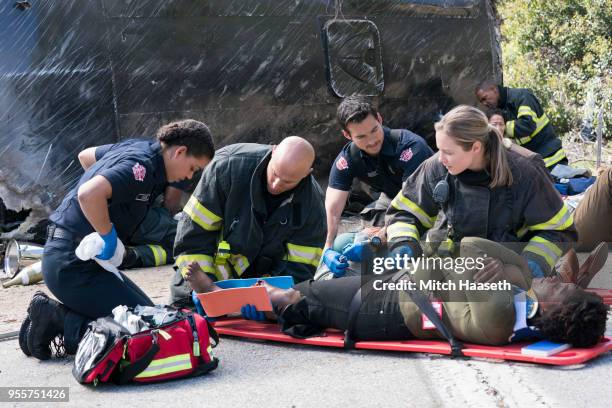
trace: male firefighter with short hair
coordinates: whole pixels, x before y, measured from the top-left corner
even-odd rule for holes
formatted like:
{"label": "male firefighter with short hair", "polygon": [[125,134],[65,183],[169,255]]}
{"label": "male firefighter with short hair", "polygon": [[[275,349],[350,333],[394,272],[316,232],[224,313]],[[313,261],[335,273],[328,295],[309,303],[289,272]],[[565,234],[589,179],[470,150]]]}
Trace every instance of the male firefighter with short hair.
{"label": "male firefighter with short hair", "polygon": [[480,103],[491,109],[498,108],[503,111],[506,122],[505,134],[518,144],[542,156],[546,166],[550,171],[556,164],[567,164],[568,160],[562,147],[561,141],[556,135],[552,124],[538,101],[530,89],[504,87],[491,80],[485,80],[475,87],[475,93]]}
{"label": "male firefighter with short hair", "polygon": [[297,283],[312,278],[320,259],[326,232],[325,215],[322,190],[311,173],[315,154],[312,145],[304,139],[296,136],[289,136],[276,146],[248,143],[240,143],[227,146],[217,151],[215,158],[204,172],[193,194],[183,210],[186,215],[179,221],[174,251],[178,271],[171,286],[172,302],[189,297],[191,291],[181,275],[190,263],[197,262],[202,270],[215,280],[238,278],[283,275],[291,275]]}

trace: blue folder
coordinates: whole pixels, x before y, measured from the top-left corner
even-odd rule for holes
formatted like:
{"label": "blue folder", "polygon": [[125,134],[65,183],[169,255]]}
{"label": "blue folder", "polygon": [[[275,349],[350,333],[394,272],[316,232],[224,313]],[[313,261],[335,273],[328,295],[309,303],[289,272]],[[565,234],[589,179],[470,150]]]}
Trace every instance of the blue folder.
{"label": "blue folder", "polygon": [[273,286],[283,289],[288,289],[294,287],[294,281],[292,276],[276,276],[272,277],[253,278],[243,279],[231,279],[215,282],[215,284],[221,288],[226,289],[233,288],[250,287],[254,285],[258,280],[263,280],[267,283]]}

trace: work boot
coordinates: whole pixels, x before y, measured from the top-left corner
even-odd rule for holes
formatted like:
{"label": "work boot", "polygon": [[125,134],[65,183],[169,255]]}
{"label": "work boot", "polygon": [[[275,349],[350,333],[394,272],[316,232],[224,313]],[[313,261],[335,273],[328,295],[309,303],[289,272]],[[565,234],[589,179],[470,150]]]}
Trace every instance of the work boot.
{"label": "work boot", "polygon": [[581,267],[579,267],[576,283],[579,286],[586,289],[594,277],[602,268],[605,264],[608,256],[608,246],[606,242],[602,242],[591,252]]}
{"label": "work boot", "polygon": [[557,268],[557,271],[561,278],[562,282],[567,283],[576,283],[578,275],[579,268],[579,264],[575,250],[572,247],[565,255],[562,259]]}
{"label": "work boot", "polygon": [[50,298],[43,292],[37,291],[34,295],[28,308],[28,314],[31,321],[30,328],[27,334],[27,348],[31,355],[41,360],[48,360],[54,353],[56,357],[63,357],[65,354],[65,348],[63,344],[64,321],[66,314],[66,308],[58,302]]}
{"label": "work boot", "polygon": [[27,338],[31,325],[31,321],[29,316],[27,316],[22,323],[20,328],[19,335],[18,339],[20,348],[26,356],[31,356],[31,353],[27,345]]}

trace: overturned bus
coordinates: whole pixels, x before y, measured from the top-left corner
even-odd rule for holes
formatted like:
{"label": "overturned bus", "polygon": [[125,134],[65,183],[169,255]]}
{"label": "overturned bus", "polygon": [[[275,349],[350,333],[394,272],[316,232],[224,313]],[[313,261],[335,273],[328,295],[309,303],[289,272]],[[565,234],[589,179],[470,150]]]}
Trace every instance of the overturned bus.
{"label": "overturned bus", "polygon": [[431,139],[435,119],[458,103],[476,104],[472,89],[481,78],[501,78],[494,2],[485,0],[250,0],[33,0],[0,2],[0,231],[7,237],[33,238],[34,224],[40,226],[83,172],[76,156],[84,148],[134,137],[151,137],[161,124],[181,118],[194,118],[210,124],[218,146],[239,142],[273,143],[292,133],[311,140],[317,150],[316,174],[323,182],[332,161],[344,142],[335,121],[335,108],[342,97],[354,94],[374,97],[388,126],[407,128]]}

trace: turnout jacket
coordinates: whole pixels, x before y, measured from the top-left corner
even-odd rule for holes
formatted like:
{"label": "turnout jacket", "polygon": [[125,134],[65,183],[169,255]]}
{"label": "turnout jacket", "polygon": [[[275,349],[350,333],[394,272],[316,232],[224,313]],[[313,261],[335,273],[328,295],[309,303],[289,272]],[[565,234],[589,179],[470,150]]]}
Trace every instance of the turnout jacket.
{"label": "turnout jacket", "polygon": [[[268,216],[264,197],[266,186],[262,180],[271,156],[272,146],[248,143],[241,143],[227,146],[217,151],[214,160],[204,169],[201,179],[184,209],[184,215],[179,222],[174,250],[176,258],[175,264],[181,272],[191,262],[196,261],[206,273],[219,280],[249,276],[280,275],[287,274],[293,276],[297,282],[312,278],[319,262],[326,234],[326,224],[322,190],[312,175],[303,179],[273,213]],[[224,262],[219,253],[219,244],[222,240],[229,244],[229,258]]]}
{"label": "turnout jacket", "polygon": [[[486,181],[473,182],[473,175],[477,174],[468,170],[453,177],[438,160],[438,153],[425,161],[407,181],[400,192],[396,195],[386,213],[387,234],[389,242],[416,241],[436,224],[432,231],[438,231],[438,236],[446,229],[451,240],[458,243],[463,237],[481,237],[500,243],[524,243],[518,246],[523,256],[538,263],[544,273],[549,274],[559,258],[568,248],[570,242],[576,240],[577,236],[572,215],[551,182],[541,165],[512,151],[507,151],[508,162],[513,176],[513,184],[508,187],[489,188],[488,176]],[[433,192],[439,182],[446,179],[450,188],[448,199],[442,203],[435,201]],[[439,211],[441,219],[436,223]]]}
{"label": "turnout jacket", "polygon": [[516,141],[520,145],[541,155],[544,160],[546,167],[550,168],[562,160],[566,159],[560,140],[556,135],[553,127],[548,117],[542,108],[539,102],[529,89],[499,87],[500,98],[497,106],[503,110],[506,122],[506,135]]}

